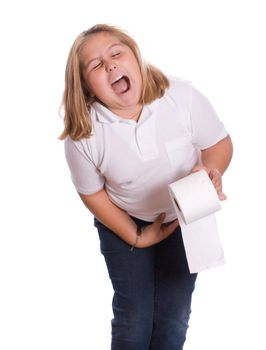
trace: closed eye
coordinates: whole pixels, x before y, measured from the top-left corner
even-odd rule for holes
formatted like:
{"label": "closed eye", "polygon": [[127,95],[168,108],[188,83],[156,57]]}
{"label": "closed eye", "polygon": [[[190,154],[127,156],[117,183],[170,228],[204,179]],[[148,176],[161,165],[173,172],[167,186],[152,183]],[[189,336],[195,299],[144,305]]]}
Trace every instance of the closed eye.
{"label": "closed eye", "polygon": [[116,57],[120,55],[120,52],[119,52],[112,54],[111,57]]}
{"label": "closed eye", "polygon": [[93,66],[92,69],[92,70],[96,69],[100,67],[102,63],[100,61],[99,63]]}

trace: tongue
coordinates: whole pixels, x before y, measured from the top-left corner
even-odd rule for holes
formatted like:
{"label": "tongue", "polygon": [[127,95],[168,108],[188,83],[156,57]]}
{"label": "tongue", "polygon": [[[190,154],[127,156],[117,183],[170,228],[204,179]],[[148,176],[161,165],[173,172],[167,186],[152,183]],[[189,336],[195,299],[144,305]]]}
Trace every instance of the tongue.
{"label": "tongue", "polygon": [[126,79],[124,78],[122,78],[116,82],[113,85],[112,83],[112,87],[115,92],[115,93],[120,94],[124,92],[128,89],[128,83]]}

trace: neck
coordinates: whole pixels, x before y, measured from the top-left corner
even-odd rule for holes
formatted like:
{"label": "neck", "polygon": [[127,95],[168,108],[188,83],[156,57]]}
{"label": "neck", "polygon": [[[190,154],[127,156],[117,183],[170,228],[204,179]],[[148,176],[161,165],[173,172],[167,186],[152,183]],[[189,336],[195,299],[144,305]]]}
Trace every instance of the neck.
{"label": "neck", "polygon": [[122,118],[127,119],[138,121],[141,113],[142,111],[143,106],[141,105],[137,105],[133,107],[128,109],[115,110],[111,110],[112,112]]}

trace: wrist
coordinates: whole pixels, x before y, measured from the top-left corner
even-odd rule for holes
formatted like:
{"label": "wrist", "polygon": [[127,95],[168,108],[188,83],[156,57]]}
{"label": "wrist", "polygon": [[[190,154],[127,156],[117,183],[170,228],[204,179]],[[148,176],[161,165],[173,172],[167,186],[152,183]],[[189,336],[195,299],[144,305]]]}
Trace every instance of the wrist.
{"label": "wrist", "polygon": [[139,226],[137,226],[136,229],[136,233],[135,240],[130,250],[133,251],[135,247],[136,248],[138,247],[138,243],[143,231],[143,228]]}

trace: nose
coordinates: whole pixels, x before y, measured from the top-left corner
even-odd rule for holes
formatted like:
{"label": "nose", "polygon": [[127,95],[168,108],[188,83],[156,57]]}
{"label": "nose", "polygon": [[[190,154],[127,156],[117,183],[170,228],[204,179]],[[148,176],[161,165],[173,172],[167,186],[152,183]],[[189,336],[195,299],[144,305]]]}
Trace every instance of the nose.
{"label": "nose", "polygon": [[113,62],[107,62],[105,66],[106,72],[110,72],[117,68],[117,65]]}

